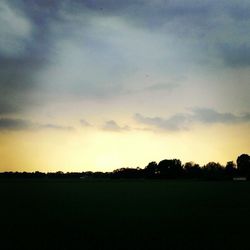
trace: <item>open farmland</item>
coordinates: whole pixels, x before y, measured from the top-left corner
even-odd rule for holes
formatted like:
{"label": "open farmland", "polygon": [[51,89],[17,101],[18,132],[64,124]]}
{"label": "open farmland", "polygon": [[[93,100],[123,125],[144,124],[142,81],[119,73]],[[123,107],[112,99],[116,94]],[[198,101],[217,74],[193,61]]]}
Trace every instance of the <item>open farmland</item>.
{"label": "open farmland", "polygon": [[115,180],[0,180],[0,190],[1,204],[0,208],[1,220],[0,249],[50,249],[57,250],[70,249],[193,249],[249,249],[250,203],[250,182],[163,181],[141,180],[128,181]]}

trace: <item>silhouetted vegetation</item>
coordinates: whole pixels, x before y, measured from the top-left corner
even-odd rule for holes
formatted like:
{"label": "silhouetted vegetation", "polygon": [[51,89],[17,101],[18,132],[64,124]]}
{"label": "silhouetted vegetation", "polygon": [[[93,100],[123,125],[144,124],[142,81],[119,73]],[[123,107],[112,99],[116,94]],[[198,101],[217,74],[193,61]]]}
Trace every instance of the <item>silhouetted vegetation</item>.
{"label": "silhouetted vegetation", "polygon": [[237,159],[237,168],[240,174],[248,176],[250,175],[250,156],[246,154],[244,154],[240,155]]}
{"label": "silhouetted vegetation", "polygon": [[249,182],[240,183],[228,182],[234,178],[243,179],[250,177],[250,156],[243,154],[237,158],[237,164],[229,160],[225,166],[212,161],[202,166],[192,162],[183,163],[177,159],[165,159],[159,162],[152,161],[143,168],[118,168],[111,172],[54,172],[44,173],[37,171],[32,173],[24,172],[10,172],[0,173],[0,188],[1,202],[0,211],[2,215],[0,233],[2,237],[0,245],[2,249],[32,249],[41,250],[48,249],[73,250],[84,249],[88,250],[99,249],[135,249],[139,250],[168,249],[180,250],[185,249],[215,249],[248,249],[248,231],[250,220],[250,199],[248,199],[250,188]]}
{"label": "silhouetted vegetation", "polygon": [[84,172],[69,172],[65,173],[61,171],[44,173],[38,171],[30,173],[28,172],[6,172],[0,173],[0,177],[5,178],[25,178],[23,179],[35,178],[39,179],[46,178],[56,179],[60,178],[69,179],[89,179],[93,178],[132,179],[194,179],[217,180],[229,180],[238,177],[243,177],[249,179],[250,175],[250,156],[246,154],[242,154],[237,159],[236,164],[232,161],[227,162],[226,166],[222,166],[220,163],[210,162],[203,166],[200,165],[193,162],[188,162],[184,164],[178,159],[164,159],[157,164],[155,161],[150,162],[145,168],[133,168],[127,167],[116,169],[111,172],[94,172],[90,171]]}

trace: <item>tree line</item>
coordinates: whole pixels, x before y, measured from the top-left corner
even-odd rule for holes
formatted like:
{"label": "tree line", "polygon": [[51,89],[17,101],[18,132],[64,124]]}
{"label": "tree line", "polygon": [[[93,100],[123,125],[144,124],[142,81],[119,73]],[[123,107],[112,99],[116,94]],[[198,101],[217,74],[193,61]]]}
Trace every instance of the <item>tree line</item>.
{"label": "tree line", "polygon": [[250,156],[247,154],[242,154],[237,158],[236,163],[232,161],[227,162],[226,166],[222,166],[220,163],[210,162],[203,166],[200,165],[193,162],[188,162],[184,164],[178,159],[164,159],[157,164],[154,160],[143,168],[131,168],[129,167],[116,169],[111,172],[94,172],[90,171],[84,172],[69,172],[65,173],[61,171],[55,172],[43,173],[38,171],[34,172],[4,172],[0,173],[0,177],[5,178],[48,178],[52,179],[61,178],[68,178],[72,179],[79,178],[83,179],[94,178],[131,179],[196,179],[219,180],[223,180],[243,177],[249,180],[250,178]]}

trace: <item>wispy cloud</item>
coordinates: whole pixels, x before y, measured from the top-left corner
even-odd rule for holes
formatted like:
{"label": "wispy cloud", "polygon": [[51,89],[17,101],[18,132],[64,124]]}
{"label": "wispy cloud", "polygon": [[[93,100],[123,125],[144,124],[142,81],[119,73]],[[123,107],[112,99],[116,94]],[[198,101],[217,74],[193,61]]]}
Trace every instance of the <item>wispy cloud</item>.
{"label": "wispy cloud", "polygon": [[53,124],[37,124],[37,129],[47,129],[58,130],[67,131],[71,131],[75,129],[71,126],[65,126]]}
{"label": "wispy cloud", "polygon": [[130,127],[126,125],[127,126],[121,126],[117,124],[114,120],[108,120],[110,121],[106,121],[103,127],[103,130],[110,131],[119,132],[126,131],[130,130]]}
{"label": "wispy cloud", "polygon": [[170,117],[169,118],[155,117],[147,117],[137,113],[134,117],[137,122],[147,125],[165,130],[173,131],[185,129],[187,128],[187,119],[186,115],[182,114],[178,114]]}
{"label": "wispy cloud", "polygon": [[167,118],[157,117],[147,117],[137,113],[134,117],[137,122],[157,128],[170,131],[186,130],[190,128],[192,124],[198,123],[209,124],[217,124],[215,123],[230,124],[250,122],[250,113],[240,115],[236,115],[232,113],[223,113],[216,111],[212,109],[202,108],[193,108],[190,113],[182,113],[176,114]]}
{"label": "wispy cloud", "polygon": [[247,113],[239,115],[234,114],[229,112],[225,113],[222,113],[212,109],[204,108],[194,108],[193,110],[193,114],[188,115],[189,118],[190,116],[190,120],[195,122],[196,121],[203,123],[208,123],[206,124],[213,123],[229,123],[227,124],[238,123],[249,122],[250,120],[250,113]]}
{"label": "wispy cloud", "polygon": [[32,130],[42,130],[46,129],[50,130],[54,130],[69,131],[74,129],[73,127],[69,126],[63,126],[55,124],[49,124],[51,123],[46,124],[36,123],[29,120],[24,119],[4,118],[0,118],[0,131],[13,131]]}
{"label": "wispy cloud", "polygon": [[81,126],[84,127],[91,127],[92,126],[87,120],[83,119],[81,119],[80,122]]}
{"label": "wispy cloud", "polygon": [[159,84],[154,84],[149,86],[144,89],[147,91],[168,91],[170,92],[174,90],[175,89],[181,85],[178,83],[157,83]]}

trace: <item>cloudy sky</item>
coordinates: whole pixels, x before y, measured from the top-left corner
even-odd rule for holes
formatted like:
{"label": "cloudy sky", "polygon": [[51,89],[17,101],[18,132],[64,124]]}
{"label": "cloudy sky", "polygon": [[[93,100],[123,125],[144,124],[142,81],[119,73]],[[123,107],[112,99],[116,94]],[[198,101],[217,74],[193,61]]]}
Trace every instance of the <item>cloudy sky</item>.
{"label": "cloudy sky", "polygon": [[246,0],[123,0],[0,0],[0,171],[58,171],[112,170],[121,167],[143,167],[151,160],[159,161],[166,158],[178,158],[185,162],[190,160],[203,164],[213,160],[224,164],[230,160],[235,160],[240,153],[250,153],[250,2]]}

